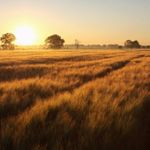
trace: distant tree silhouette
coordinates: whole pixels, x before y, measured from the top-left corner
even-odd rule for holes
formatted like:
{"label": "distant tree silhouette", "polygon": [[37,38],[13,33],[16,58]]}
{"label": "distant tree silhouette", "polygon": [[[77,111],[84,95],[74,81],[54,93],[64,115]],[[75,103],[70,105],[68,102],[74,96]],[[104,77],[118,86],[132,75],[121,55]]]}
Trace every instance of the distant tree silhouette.
{"label": "distant tree silhouette", "polygon": [[56,34],[55,34],[53,35],[52,35],[46,38],[45,43],[47,48],[51,48],[58,49],[62,48],[65,41],[65,40],[61,38],[62,37]]}
{"label": "distant tree silhouette", "polygon": [[2,43],[1,47],[3,48],[1,49],[6,49],[6,50],[10,49],[11,50],[15,49],[15,47],[13,43],[12,45],[13,40],[14,42],[16,38],[14,34],[10,33],[6,33],[5,35],[4,33],[0,39]]}
{"label": "distant tree silhouette", "polygon": [[126,43],[123,45],[127,48],[140,48],[141,46],[137,40],[135,41],[128,40],[124,42]]}
{"label": "distant tree silhouette", "polygon": [[80,44],[79,40],[75,39],[75,45],[76,49],[78,49],[80,45]]}

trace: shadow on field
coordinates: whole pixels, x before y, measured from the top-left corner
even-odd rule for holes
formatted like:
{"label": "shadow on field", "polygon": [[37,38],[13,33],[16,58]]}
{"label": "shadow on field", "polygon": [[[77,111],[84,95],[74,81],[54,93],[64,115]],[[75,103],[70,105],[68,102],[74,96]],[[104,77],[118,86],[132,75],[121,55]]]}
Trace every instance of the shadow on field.
{"label": "shadow on field", "polygon": [[[71,92],[85,84],[94,80],[98,78],[100,78],[104,77],[113,71],[115,71],[122,68],[127,65],[130,61],[128,60],[126,61],[122,61],[115,63],[112,64],[109,68],[99,72],[98,73],[94,75],[90,74],[88,75],[78,76],[79,80],[80,79],[78,83],[65,87],[62,88],[62,87],[49,86],[49,88],[44,88],[40,86],[37,84],[32,84],[24,88],[23,86],[21,89],[15,89],[15,91],[7,93],[6,97],[4,97],[2,98],[6,100],[4,102],[0,104],[0,110],[1,118],[4,118],[12,116],[24,111],[26,109],[30,107],[34,104],[38,97],[40,99],[45,99],[49,97],[51,97],[57,94],[67,92],[65,91]],[[43,73],[43,70],[41,70],[41,73]],[[20,73],[23,75],[25,74]],[[3,93],[2,91],[1,93]]]}
{"label": "shadow on field", "polygon": [[[143,99],[143,103],[132,110],[126,114],[122,117],[118,114],[112,109],[109,113],[105,113],[105,122],[103,122],[103,126],[99,121],[94,128],[88,126],[87,123],[88,116],[92,107],[92,93],[89,93],[85,99],[83,107],[75,107],[68,103],[67,102],[53,108],[49,108],[45,117],[35,116],[29,123],[22,132],[22,134],[18,137],[17,141],[14,141],[13,136],[9,136],[1,138],[1,143],[2,149],[7,150],[11,149],[14,150],[18,150],[39,149],[48,150],[50,149],[55,150],[59,149],[66,150],[74,149],[72,150],[84,150],[82,149],[91,150],[149,150],[150,145],[149,141],[150,137],[150,128],[149,130],[150,122],[150,102],[149,100],[150,96],[148,96]],[[128,116],[126,115],[131,115],[134,121],[131,125],[126,123]],[[128,124],[125,130],[119,123],[120,122]],[[123,110],[119,113],[123,114]]]}
{"label": "shadow on field", "polygon": [[46,68],[36,67],[37,68],[31,67],[20,67],[16,68],[16,67],[14,68],[0,68],[0,82],[9,81],[24,79],[39,77],[43,76],[46,72],[47,70]]}
{"label": "shadow on field", "polygon": [[88,83],[89,82],[90,82],[96,79],[105,77],[106,76],[111,73],[111,72],[116,71],[123,68],[124,67],[129,63],[130,63],[130,60],[125,60],[127,61],[122,61],[115,63],[111,64],[109,68],[105,69],[104,70],[99,72],[94,75],[90,74],[80,75],[74,75],[81,80],[78,81],[82,81],[78,83],[73,86],[71,89],[71,86],[69,92],[70,90],[70,92],[75,89],[78,88],[83,85]]}

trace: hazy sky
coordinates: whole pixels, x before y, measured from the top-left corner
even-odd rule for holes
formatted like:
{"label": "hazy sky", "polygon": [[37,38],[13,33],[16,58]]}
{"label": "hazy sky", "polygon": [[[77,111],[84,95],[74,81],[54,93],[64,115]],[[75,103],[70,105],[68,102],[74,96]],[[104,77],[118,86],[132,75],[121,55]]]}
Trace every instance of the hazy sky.
{"label": "hazy sky", "polygon": [[42,43],[47,36],[56,33],[61,35],[66,41],[66,43],[73,43],[74,39],[78,39],[85,44],[89,43],[93,44],[97,43],[101,44],[108,43],[117,43],[122,44],[126,39],[139,40],[143,44],[150,44],[150,0],[0,0],[0,34],[7,32],[13,32],[15,28],[25,25],[32,26],[36,31],[39,37],[38,42]]}

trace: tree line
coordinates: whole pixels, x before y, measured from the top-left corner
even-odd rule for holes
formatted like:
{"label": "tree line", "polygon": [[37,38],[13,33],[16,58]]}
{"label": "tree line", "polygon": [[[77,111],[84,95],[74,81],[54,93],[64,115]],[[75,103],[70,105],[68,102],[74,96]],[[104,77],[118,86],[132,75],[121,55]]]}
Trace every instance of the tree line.
{"label": "tree line", "polygon": [[[65,42],[65,41],[60,35],[54,34],[55,35],[48,36],[45,40],[45,48],[49,49],[50,48],[54,49],[58,49],[62,48]],[[7,34],[3,34],[1,38],[0,36],[1,45],[1,49],[6,50],[11,50],[15,49],[15,45],[13,43],[16,39],[15,35],[11,33],[5,33]],[[141,48],[141,46],[137,40],[133,41],[129,40],[126,40],[124,44],[124,47],[127,48]],[[75,40],[75,47],[78,49],[80,45],[79,41],[77,40]]]}
{"label": "tree line", "polygon": [[[61,38],[62,37],[56,34],[53,35],[49,36],[45,39],[45,48],[49,49],[50,48],[54,49],[58,49],[62,48],[65,42],[65,40]],[[13,50],[15,49],[15,45],[13,43],[16,39],[15,35],[11,33],[5,33],[7,34],[3,34],[1,38],[0,36],[1,45],[1,49],[6,50]]]}

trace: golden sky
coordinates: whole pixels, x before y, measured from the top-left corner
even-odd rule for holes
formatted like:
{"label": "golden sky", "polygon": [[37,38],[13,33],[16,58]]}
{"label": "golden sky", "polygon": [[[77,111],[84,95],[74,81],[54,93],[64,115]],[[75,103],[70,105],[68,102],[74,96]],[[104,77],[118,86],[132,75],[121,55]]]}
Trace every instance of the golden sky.
{"label": "golden sky", "polygon": [[1,3],[0,8],[1,13],[0,14],[0,34],[8,32],[15,32],[24,26],[28,27],[33,30],[34,36],[36,36],[36,41],[32,44],[42,44],[47,36],[54,34],[59,34],[65,39],[66,43],[74,43],[74,40],[77,39],[84,44],[103,44],[114,43],[123,44],[125,40],[129,39],[134,40],[139,40],[143,44],[150,44],[150,21],[149,17],[150,13],[150,0],[125,0],[127,1],[121,0],[75,0],[28,0],[24,1],[16,0],[11,1],[9,0],[0,0]]}

